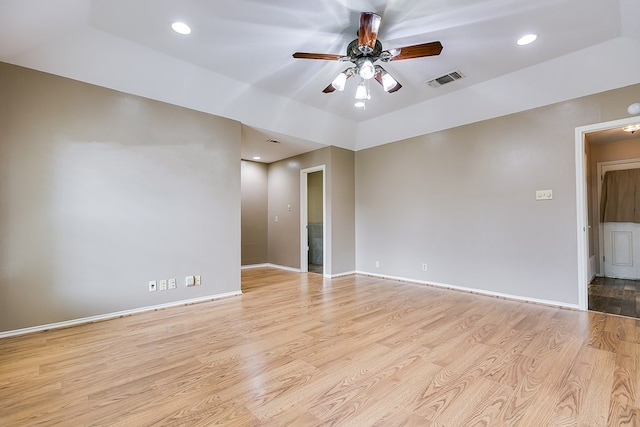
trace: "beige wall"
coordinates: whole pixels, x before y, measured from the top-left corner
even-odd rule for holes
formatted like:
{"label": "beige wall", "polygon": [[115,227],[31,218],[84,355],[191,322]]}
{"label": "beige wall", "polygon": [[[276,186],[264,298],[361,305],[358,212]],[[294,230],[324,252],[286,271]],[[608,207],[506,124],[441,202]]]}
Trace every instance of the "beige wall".
{"label": "beige wall", "polygon": [[[625,88],[364,150],[356,153],[356,268],[361,271],[408,278],[566,304],[578,304],[577,261],[575,127],[627,117],[626,106],[640,98],[640,85]],[[535,190],[552,189],[555,197],[549,201],[535,201]],[[428,271],[421,271],[421,263],[427,263]]]}
{"label": "beige wall", "polygon": [[[240,156],[241,128],[237,122],[6,64],[0,63],[0,321],[0,332],[235,291],[240,290]],[[177,278],[177,290],[148,292],[148,281]],[[184,287],[185,275],[202,275],[202,287]]]}
{"label": "beige wall", "polygon": [[599,238],[599,223],[598,187],[602,181],[597,175],[597,163],[602,162],[640,158],[640,138],[635,139],[603,144],[588,144],[589,148],[589,181],[588,192],[590,212],[589,211],[590,237],[590,247],[591,255],[594,255],[596,260],[596,271],[598,275],[603,273],[599,271],[600,265],[598,261],[600,257],[598,240]]}
{"label": "beige wall", "polygon": [[322,170],[317,172],[310,173],[307,175],[308,191],[308,223],[323,223],[323,174]]}
{"label": "beige wall", "polygon": [[[300,170],[316,166],[326,165],[325,173],[330,174],[330,146],[325,148],[270,164],[268,172],[268,217],[269,263],[294,268],[300,268],[300,188],[299,184],[300,178]],[[330,202],[329,187],[327,187],[327,213],[330,208]],[[331,218],[326,218],[325,227],[330,230]],[[328,267],[326,263],[327,257],[325,253],[325,272]],[[330,247],[329,238],[325,246]],[[291,211],[287,209],[291,204]]]}
{"label": "beige wall", "polygon": [[242,202],[241,211],[241,262],[243,266],[267,263],[268,259],[267,249],[268,245],[267,209],[268,205],[267,200],[268,189],[267,180],[267,165],[260,163],[242,160],[241,165],[241,198]]}
{"label": "beige wall", "polygon": [[355,271],[355,152],[337,147],[331,147],[331,173],[328,177],[331,197],[331,205],[330,209],[332,221],[330,230],[332,250],[331,255],[331,274],[337,274]]}
{"label": "beige wall", "polygon": [[294,268],[300,268],[300,170],[325,164],[326,200],[325,210],[327,214],[324,224],[327,250],[324,256],[324,270],[326,275],[333,275],[353,271],[355,267],[355,212],[354,153],[348,150],[332,146],[270,164],[268,178],[269,263]]}

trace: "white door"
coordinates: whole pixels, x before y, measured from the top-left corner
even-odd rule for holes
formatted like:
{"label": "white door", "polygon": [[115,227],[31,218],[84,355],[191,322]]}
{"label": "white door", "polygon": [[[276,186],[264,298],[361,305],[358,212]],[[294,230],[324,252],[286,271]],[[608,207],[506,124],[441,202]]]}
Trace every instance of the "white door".
{"label": "white door", "polygon": [[[603,267],[604,276],[609,277],[631,279],[640,279],[640,224],[634,223],[606,222],[601,224],[601,253],[603,254],[601,266]],[[600,181],[600,187],[598,191],[598,204],[600,207],[600,201],[602,180],[605,172],[613,170],[634,169],[640,168],[640,161],[621,161],[619,162],[614,162],[601,166]]]}
{"label": "white door", "polygon": [[632,223],[622,223],[608,222],[604,224],[604,273],[606,277],[610,277],[632,279],[636,279],[640,278],[640,264],[639,260],[640,250],[640,224]]}

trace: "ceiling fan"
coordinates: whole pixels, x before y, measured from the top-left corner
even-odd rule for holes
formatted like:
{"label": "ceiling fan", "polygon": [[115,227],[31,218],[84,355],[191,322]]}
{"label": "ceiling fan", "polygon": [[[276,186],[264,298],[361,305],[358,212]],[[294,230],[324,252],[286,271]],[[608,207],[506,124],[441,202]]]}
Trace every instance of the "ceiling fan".
{"label": "ceiling fan", "polygon": [[373,78],[381,85],[386,92],[391,93],[398,91],[402,86],[381,65],[373,65],[377,61],[388,62],[393,61],[439,55],[442,50],[442,44],[438,41],[387,50],[383,50],[381,42],[377,38],[381,17],[375,13],[363,12],[360,17],[359,29],[357,34],[358,38],[348,44],[345,55],[295,52],[293,58],[304,59],[311,59],[348,61],[354,64],[338,75],[322,92],[327,93],[344,90],[347,79],[357,74],[362,78],[356,92],[356,98],[362,105],[355,104],[364,108],[364,101],[370,98],[368,87],[368,81]]}

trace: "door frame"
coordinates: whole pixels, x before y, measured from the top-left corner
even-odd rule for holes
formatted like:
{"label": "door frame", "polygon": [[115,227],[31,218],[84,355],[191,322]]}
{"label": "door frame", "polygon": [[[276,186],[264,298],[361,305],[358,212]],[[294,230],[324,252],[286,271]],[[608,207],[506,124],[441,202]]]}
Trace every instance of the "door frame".
{"label": "door frame", "polygon": [[307,230],[308,218],[308,173],[323,171],[322,180],[323,187],[322,191],[323,205],[322,219],[323,221],[323,276],[327,276],[331,272],[328,272],[326,267],[327,243],[326,208],[326,169],[325,165],[320,165],[300,170],[300,272],[304,273],[308,272],[308,234]]}
{"label": "door frame", "polygon": [[[597,177],[601,179],[598,183],[597,193],[598,195],[597,203],[598,209],[598,234],[599,260],[599,270],[601,275],[604,276],[604,263],[603,259],[604,253],[604,224],[599,221],[600,215],[602,180],[602,178],[605,172],[609,170],[613,170],[640,169],[640,158],[636,158],[632,159],[626,159],[610,161],[600,162],[597,163]],[[639,164],[639,167],[635,168],[616,168],[616,166],[630,164],[632,163]]]}
{"label": "door frame", "polygon": [[590,278],[588,273],[589,257],[588,223],[587,172],[585,144],[585,137],[587,133],[621,127],[640,121],[638,117],[634,116],[628,118],[577,127],[575,129],[575,154],[576,176],[576,208],[577,218],[576,222],[577,236],[577,265],[578,309],[585,311],[588,309],[588,287]]}

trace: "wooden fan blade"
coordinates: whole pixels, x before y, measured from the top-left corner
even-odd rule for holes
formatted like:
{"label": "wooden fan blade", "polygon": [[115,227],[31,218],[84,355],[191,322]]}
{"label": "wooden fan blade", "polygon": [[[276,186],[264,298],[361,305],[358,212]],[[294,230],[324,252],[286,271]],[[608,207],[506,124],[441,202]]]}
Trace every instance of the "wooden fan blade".
{"label": "wooden fan blade", "polygon": [[339,55],[331,54],[308,53],[301,52],[297,52],[292,55],[292,57],[298,59],[308,59],[331,60],[339,60],[343,56]]}
{"label": "wooden fan blade", "polygon": [[396,56],[391,59],[391,61],[410,59],[429,56],[435,56],[440,54],[442,50],[442,44],[438,41],[427,43],[422,44],[403,47],[399,49],[400,53]]}
{"label": "wooden fan blade", "polygon": [[362,12],[360,19],[360,26],[358,32],[358,46],[362,49],[363,45],[371,49],[362,53],[369,53],[374,49],[380,24],[381,18],[380,16],[374,13]]}
{"label": "wooden fan blade", "polygon": [[380,66],[376,66],[376,71],[377,71],[374,77],[377,82],[384,88],[385,84],[383,80],[383,75],[387,75],[393,79],[393,82],[395,82],[395,86],[393,86],[388,90],[385,91],[392,94],[402,88],[402,85],[385,70]]}
{"label": "wooden fan blade", "polygon": [[336,90],[333,86],[331,82],[322,92],[325,93],[331,93],[335,91]]}

